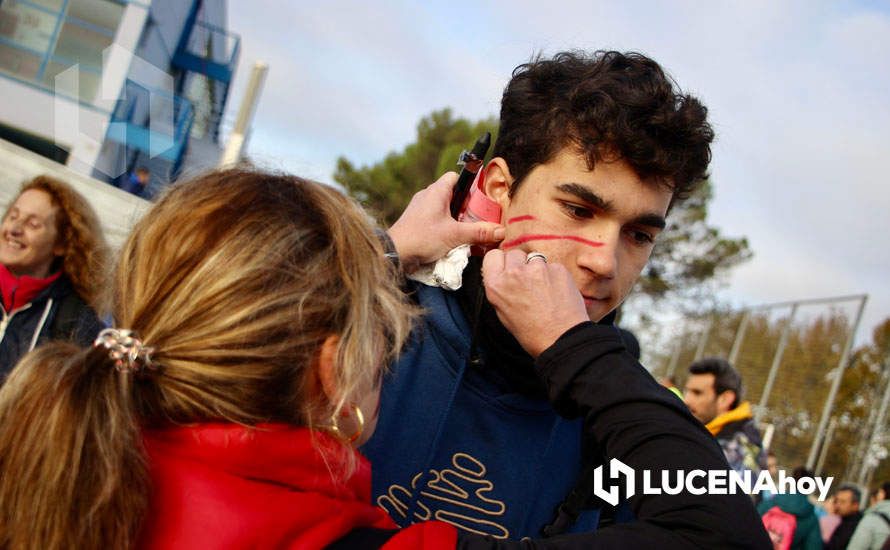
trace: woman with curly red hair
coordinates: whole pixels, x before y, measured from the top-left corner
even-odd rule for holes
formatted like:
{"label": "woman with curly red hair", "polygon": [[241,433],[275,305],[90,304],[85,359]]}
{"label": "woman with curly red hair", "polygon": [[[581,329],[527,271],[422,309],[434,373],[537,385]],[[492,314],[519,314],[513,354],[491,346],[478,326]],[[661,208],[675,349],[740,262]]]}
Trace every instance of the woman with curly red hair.
{"label": "woman with curly red hair", "polygon": [[17,196],[4,214],[0,228],[0,289],[2,293],[2,321],[0,325],[0,380],[4,379],[23,355],[45,341],[53,339],[71,339],[87,345],[102,326],[96,313],[99,290],[106,272],[107,249],[96,214],[82,196],[66,183],[43,174],[25,183]]}

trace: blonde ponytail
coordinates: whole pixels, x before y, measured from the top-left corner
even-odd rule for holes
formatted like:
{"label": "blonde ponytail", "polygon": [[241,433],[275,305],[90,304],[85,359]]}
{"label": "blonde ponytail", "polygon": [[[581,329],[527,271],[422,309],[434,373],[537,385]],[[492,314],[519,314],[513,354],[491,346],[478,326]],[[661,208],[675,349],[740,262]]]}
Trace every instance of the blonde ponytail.
{"label": "blonde ponytail", "polygon": [[0,495],[0,540],[2,547],[11,549],[98,548],[130,548],[146,508],[148,485],[139,432],[130,395],[132,379],[114,369],[105,350],[81,350],[69,343],[51,343],[26,356],[0,390]]}

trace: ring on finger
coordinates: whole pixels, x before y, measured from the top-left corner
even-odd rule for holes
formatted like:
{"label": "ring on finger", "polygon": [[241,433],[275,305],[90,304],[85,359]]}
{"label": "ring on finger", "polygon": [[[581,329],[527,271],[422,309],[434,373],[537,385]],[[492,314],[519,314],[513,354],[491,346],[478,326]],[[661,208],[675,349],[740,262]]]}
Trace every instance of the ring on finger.
{"label": "ring on finger", "polygon": [[531,263],[533,260],[538,259],[542,260],[545,263],[547,263],[547,259],[545,255],[539,252],[531,252],[527,254],[526,264]]}

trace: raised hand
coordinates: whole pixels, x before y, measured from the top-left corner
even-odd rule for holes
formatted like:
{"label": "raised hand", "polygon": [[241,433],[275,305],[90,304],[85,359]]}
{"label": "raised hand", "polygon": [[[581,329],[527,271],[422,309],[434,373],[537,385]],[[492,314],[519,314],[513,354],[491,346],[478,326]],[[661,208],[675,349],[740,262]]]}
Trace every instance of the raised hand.
{"label": "raised hand", "polygon": [[444,256],[450,250],[462,244],[483,245],[495,244],[504,238],[505,229],[501,225],[490,222],[458,222],[450,216],[449,207],[452,191],[458,176],[453,172],[447,172],[431,185],[415,194],[400,217],[387,232],[392,239],[406,271],[409,272],[422,264],[430,263]]}
{"label": "raised hand", "polygon": [[568,270],[563,265],[547,263],[542,254],[530,253],[515,249],[506,252],[496,249],[487,253],[483,260],[482,272],[486,295],[504,325],[514,336],[528,353],[536,358],[570,328],[589,319],[583,299]]}

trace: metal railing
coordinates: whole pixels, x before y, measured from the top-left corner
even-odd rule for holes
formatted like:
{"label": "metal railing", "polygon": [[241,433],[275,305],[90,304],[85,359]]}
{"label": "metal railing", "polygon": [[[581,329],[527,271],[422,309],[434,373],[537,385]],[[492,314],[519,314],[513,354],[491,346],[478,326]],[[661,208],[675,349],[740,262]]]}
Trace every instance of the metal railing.
{"label": "metal railing", "polygon": [[204,74],[215,80],[230,83],[239,57],[241,40],[240,36],[220,27],[201,21],[196,21],[192,28],[188,30],[188,34],[179,44],[173,58],[174,65],[186,70]]}

